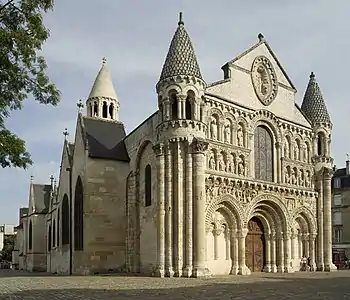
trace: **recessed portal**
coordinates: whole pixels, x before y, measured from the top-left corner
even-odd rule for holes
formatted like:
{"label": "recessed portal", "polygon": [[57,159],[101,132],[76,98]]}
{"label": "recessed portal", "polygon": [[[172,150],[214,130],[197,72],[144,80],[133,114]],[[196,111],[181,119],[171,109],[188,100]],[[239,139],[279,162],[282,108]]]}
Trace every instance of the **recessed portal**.
{"label": "recessed portal", "polygon": [[265,264],[265,245],[264,230],[263,226],[261,222],[257,217],[253,217],[248,223],[248,233],[246,239],[246,265],[250,270],[252,272],[262,272]]}

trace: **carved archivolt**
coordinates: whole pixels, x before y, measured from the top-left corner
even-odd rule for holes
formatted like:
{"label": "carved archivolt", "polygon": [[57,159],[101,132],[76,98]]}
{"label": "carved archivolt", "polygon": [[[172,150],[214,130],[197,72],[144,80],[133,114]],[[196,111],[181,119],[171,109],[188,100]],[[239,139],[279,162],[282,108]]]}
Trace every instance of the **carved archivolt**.
{"label": "carved archivolt", "polygon": [[[308,208],[304,206],[298,206],[292,213],[291,220],[294,222],[299,217],[303,218],[306,222],[308,225],[308,232],[311,233],[317,233],[317,224],[315,216],[315,210],[314,212]],[[315,204],[316,203],[316,199],[314,199]]]}
{"label": "carved archivolt", "polygon": [[272,112],[265,110],[258,110],[251,115],[251,120],[249,126],[249,131],[250,133],[254,133],[256,127],[260,125],[267,125],[271,130],[274,137],[275,142],[281,142],[281,138],[282,134],[280,128],[280,123],[281,123],[278,119]]}

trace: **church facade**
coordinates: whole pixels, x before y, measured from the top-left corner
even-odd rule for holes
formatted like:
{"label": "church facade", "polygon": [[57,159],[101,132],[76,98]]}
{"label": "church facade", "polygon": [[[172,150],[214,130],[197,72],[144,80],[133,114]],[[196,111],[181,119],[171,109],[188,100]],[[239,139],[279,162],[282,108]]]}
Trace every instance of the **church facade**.
{"label": "church facade", "polygon": [[64,141],[59,180],[48,185],[30,184],[29,211],[21,220],[21,268],[29,270],[42,270],[62,274],[90,274],[108,272],[138,273],[157,276],[199,277],[208,275],[231,274],[247,275],[253,272],[292,272],[300,270],[300,259],[304,256],[309,257],[312,271],[331,271],[336,269],[332,262],[331,193],[332,163],[330,148],[332,125],[324,100],[314,74],[311,74],[301,108],[295,103],[296,89],[263,36],[259,34],[257,43],[240,55],[223,66],[224,79],[213,83],[205,83],[192,44],[181,16],[155,90],[159,109],[129,134],[125,133],[124,125],[119,119],[120,104],[104,61],[86,103],[86,115],[82,114],[80,102],[74,142]]}

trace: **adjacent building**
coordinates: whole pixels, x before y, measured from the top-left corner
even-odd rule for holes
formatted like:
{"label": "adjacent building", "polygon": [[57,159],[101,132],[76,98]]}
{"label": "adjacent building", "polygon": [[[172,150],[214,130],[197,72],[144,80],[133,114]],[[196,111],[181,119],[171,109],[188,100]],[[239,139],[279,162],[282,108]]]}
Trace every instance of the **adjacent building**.
{"label": "adjacent building", "polygon": [[311,270],[330,271],[337,269],[332,263],[331,184],[333,160],[330,147],[332,123],[315,75],[311,73],[301,107],[296,104],[296,88],[263,35],[259,34],[257,43],[222,66],[223,79],[209,84],[202,74],[193,46],[181,16],[157,83],[154,98],[143,101],[158,103],[158,110],[127,135],[119,115],[122,101],[118,99],[105,60],[86,100],[86,115],[82,110],[82,103],[78,104],[79,109],[74,140],[69,141],[65,132],[58,183],[41,184],[32,179],[29,188],[28,213],[23,219],[23,251],[25,270],[42,270],[62,274],[89,274],[109,272],[124,272],[158,276],[197,277],[222,274],[247,275],[253,272],[292,272],[300,270],[300,259],[304,256],[310,257]]}
{"label": "adjacent building", "polygon": [[339,262],[344,261],[344,258],[350,258],[350,162],[347,158],[345,168],[338,169],[334,168],[334,174],[332,180],[332,222],[333,244],[333,260]]}

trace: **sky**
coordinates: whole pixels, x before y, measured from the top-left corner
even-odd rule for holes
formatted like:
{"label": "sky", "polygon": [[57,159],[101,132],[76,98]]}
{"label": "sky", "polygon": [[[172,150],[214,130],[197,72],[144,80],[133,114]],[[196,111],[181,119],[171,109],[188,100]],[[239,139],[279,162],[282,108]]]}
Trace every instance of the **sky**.
{"label": "sky", "polygon": [[27,170],[5,168],[0,170],[0,224],[18,224],[18,207],[28,206],[29,182],[32,174],[36,183],[48,183],[52,173],[57,179],[64,138],[63,132],[66,127],[70,134],[69,139],[73,141],[77,114],[77,103],[81,98],[85,102],[101,64],[101,59],[105,56],[121,106],[120,117],[128,133],[157,109],[157,99],[155,88],[172,37],[177,27],[178,13],[183,12],[185,24],[195,48],[203,77],[208,83],[224,79],[220,67],[256,43],[258,33],[262,32],[297,89],[296,102],[300,105],[311,71],[315,72],[334,125],[332,140],[332,155],[338,168],[344,167],[347,153],[350,149],[350,141],[347,126],[350,104],[348,95],[350,60],[349,56],[350,42],[348,25],[350,6],[350,0],[325,0],[306,0],[302,1],[256,0],[241,1],[223,0],[182,0],[174,1],[154,0],[102,0],[96,1],[74,0],[61,0],[56,2],[54,11],[45,15],[44,21],[52,34],[42,49],[48,65],[48,74],[62,93],[61,103],[56,107],[38,104],[31,99],[25,100],[23,110],[13,112],[5,125],[24,140],[35,164]]}

